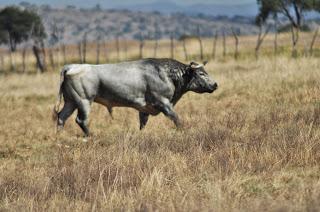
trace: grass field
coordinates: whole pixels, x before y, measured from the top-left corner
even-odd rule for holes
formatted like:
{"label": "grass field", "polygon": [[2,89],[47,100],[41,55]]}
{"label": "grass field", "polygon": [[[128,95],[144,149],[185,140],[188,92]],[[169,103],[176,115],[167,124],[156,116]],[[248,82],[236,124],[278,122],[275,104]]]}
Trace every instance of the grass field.
{"label": "grass field", "polygon": [[138,131],[138,113],[131,109],[115,108],[113,121],[103,106],[94,105],[90,123],[90,127],[94,135],[87,142],[83,142],[82,133],[74,121],[75,116],[68,120],[64,131],[56,136],[54,123],[51,119],[51,114],[58,90],[59,76],[58,72],[50,72],[43,74],[0,74],[0,211],[104,211],[108,210],[155,211],[320,211],[320,60],[316,58],[306,58],[292,59],[287,56],[280,56],[275,59],[271,57],[262,57],[258,62],[249,57],[237,61],[227,60],[210,61],[206,69],[219,84],[219,88],[215,93],[202,95],[189,93],[177,104],[176,110],[185,124],[182,130],[176,130],[173,124],[162,115],[151,118],[145,130]]}

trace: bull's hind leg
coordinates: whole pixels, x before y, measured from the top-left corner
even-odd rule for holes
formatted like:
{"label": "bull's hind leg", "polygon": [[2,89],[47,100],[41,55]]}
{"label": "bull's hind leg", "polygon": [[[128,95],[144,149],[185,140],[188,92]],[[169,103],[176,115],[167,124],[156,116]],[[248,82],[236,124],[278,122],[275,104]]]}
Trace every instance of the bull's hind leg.
{"label": "bull's hind leg", "polygon": [[71,102],[67,102],[69,101],[65,102],[63,109],[58,113],[57,128],[59,130],[61,130],[63,127],[66,121],[72,114],[76,108],[75,104]]}
{"label": "bull's hind leg", "polygon": [[87,137],[88,136],[89,136],[88,120],[91,107],[91,102],[88,100],[83,100],[79,103],[78,108],[78,114],[76,120],[76,122],[80,127]]}

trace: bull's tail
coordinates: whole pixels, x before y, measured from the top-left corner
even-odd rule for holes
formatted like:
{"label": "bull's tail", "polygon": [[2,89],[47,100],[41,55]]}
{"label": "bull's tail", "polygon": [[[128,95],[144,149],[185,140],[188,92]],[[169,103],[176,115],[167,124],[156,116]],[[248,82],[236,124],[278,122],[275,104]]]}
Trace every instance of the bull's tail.
{"label": "bull's tail", "polygon": [[58,93],[57,100],[54,106],[52,117],[54,121],[57,121],[58,117],[59,110],[62,100],[63,95],[62,86],[64,81],[65,75],[66,71],[67,73],[68,67],[66,66],[65,65],[61,71],[60,76],[59,92]]}

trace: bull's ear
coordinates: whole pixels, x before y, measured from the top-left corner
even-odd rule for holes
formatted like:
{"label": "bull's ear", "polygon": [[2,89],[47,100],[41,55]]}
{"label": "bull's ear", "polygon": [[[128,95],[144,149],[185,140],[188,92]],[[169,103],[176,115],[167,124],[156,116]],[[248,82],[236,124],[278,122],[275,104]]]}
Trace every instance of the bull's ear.
{"label": "bull's ear", "polygon": [[208,62],[209,61],[204,61],[203,63],[204,67]]}
{"label": "bull's ear", "polygon": [[189,66],[190,66],[191,69],[197,69],[201,67],[201,65],[199,65],[199,64],[195,62],[191,62]]}

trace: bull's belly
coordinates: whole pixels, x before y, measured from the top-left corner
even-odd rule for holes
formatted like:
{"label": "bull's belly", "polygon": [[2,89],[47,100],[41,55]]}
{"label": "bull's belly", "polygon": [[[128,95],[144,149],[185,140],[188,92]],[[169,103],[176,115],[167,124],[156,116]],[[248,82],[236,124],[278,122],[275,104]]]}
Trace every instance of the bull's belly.
{"label": "bull's belly", "polygon": [[121,100],[119,101],[109,100],[105,98],[97,97],[94,100],[95,103],[101,104],[109,108],[118,107],[126,107],[133,108],[141,112],[143,112],[151,115],[155,115],[159,114],[159,111],[155,109],[152,105],[148,104],[146,104],[144,100],[140,99],[136,99],[135,101],[127,101],[129,100],[121,101]]}

